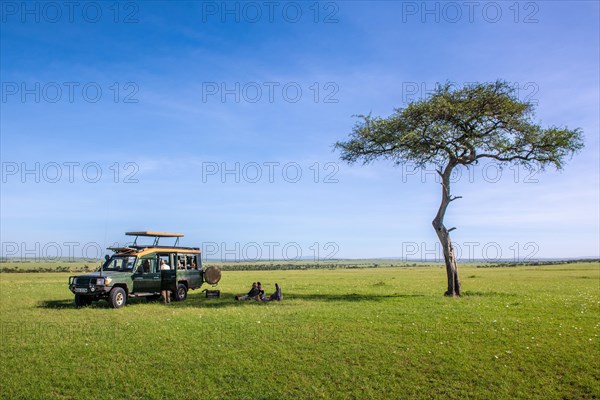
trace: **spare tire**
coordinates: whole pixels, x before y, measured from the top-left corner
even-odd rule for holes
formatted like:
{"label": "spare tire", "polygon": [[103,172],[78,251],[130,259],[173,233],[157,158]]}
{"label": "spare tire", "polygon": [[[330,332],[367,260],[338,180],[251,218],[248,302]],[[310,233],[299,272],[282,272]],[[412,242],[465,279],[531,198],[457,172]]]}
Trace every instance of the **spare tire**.
{"label": "spare tire", "polygon": [[218,283],[220,281],[221,277],[221,272],[219,268],[217,267],[211,266],[206,269],[204,273],[204,281],[209,284],[214,285]]}

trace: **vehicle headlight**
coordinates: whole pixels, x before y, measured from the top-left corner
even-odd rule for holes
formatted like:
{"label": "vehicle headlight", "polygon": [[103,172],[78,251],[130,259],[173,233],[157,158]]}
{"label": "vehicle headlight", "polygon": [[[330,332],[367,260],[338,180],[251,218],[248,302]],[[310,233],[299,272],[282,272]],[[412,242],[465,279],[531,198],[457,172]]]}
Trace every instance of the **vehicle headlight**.
{"label": "vehicle headlight", "polygon": [[104,285],[105,279],[103,278],[96,278],[96,282],[95,280],[96,285]]}

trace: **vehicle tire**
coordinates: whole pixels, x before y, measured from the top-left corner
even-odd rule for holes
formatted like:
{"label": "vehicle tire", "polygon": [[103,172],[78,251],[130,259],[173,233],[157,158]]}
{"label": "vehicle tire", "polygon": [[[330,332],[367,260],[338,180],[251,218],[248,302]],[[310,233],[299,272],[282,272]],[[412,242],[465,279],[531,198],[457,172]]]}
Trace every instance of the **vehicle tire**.
{"label": "vehicle tire", "polygon": [[203,278],[206,283],[213,285],[215,285],[220,281],[221,277],[221,272],[219,268],[214,266],[211,266],[206,269],[203,274]]}
{"label": "vehicle tire", "polygon": [[186,300],[187,296],[187,292],[188,290],[186,285],[182,283],[178,283],[177,289],[174,295],[175,300],[178,301],[182,301]]}
{"label": "vehicle tire", "polygon": [[87,296],[82,295],[80,294],[76,294],[74,299],[76,307],[83,307],[88,306],[92,303],[92,299]]}
{"label": "vehicle tire", "polygon": [[108,298],[108,302],[111,307],[116,309],[119,308],[123,307],[126,303],[127,299],[127,295],[124,289],[120,287],[114,287],[110,292]]}

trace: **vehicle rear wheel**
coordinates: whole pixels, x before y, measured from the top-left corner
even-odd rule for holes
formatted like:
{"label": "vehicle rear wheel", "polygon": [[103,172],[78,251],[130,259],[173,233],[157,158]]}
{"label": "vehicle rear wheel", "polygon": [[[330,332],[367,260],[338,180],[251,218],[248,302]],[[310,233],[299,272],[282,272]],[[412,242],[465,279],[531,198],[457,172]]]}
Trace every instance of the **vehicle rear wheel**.
{"label": "vehicle rear wheel", "polygon": [[74,299],[76,307],[81,307],[88,306],[92,303],[92,299],[87,296],[82,295],[80,294],[76,294]]}
{"label": "vehicle rear wheel", "polygon": [[187,292],[188,290],[186,285],[182,283],[179,283],[177,287],[177,289],[175,293],[175,300],[178,301],[184,301],[187,297]]}
{"label": "vehicle rear wheel", "polygon": [[109,305],[113,308],[119,308],[123,307],[126,303],[127,299],[127,295],[124,289],[120,287],[115,287],[110,291],[108,299]]}

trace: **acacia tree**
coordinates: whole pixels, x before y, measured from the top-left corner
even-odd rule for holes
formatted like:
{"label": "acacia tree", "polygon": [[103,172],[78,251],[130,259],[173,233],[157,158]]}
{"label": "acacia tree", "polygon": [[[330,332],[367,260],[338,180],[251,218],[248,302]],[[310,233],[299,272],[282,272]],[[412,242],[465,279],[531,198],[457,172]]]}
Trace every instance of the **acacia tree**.
{"label": "acacia tree", "polygon": [[564,162],[583,147],[582,130],[554,127],[543,128],[533,121],[534,107],[531,103],[518,100],[514,87],[503,81],[461,87],[454,87],[450,84],[439,86],[428,98],[411,103],[405,108],[396,109],[392,115],[386,118],[360,115],[347,141],[335,143],[334,148],[341,151],[341,159],[351,164],[359,160],[366,164],[380,158],[393,161],[396,166],[411,161],[421,168],[433,164],[441,178],[442,192],[441,203],[432,224],[442,246],[448,279],[447,296],[460,296],[461,292],[456,259],[449,232],[456,228],[447,229],[444,224],[444,217],[449,204],[461,196],[451,196],[450,178],[454,169],[460,166],[470,166],[482,159],[492,159],[501,164],[517,164],[542,170],[549,165],[562,170]]}

